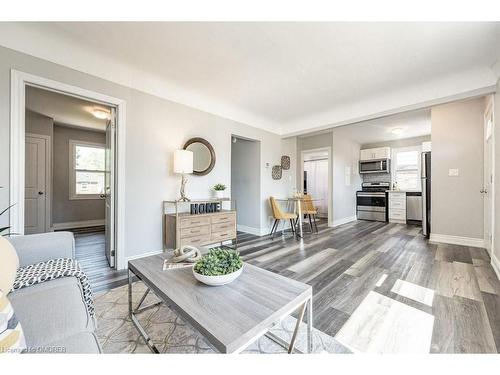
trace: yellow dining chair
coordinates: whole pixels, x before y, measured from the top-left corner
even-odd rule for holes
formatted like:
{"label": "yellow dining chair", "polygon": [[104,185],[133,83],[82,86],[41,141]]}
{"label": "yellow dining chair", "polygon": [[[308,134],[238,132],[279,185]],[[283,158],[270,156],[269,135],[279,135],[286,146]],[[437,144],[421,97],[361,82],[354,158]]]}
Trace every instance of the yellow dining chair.
{"label": "yellow dining chair", "polygon": [[315,228],[316,232],[317,233],[318,233],[318,229],[316,220],[316,216],[318,213],[317,209],[314,207],[312,197],[311,195],[305,194],[302,201],[300,202],[301,206],[301,211],[304,216],[304,217],[308,217],[311,230],[312,233],[313,231],[313,227]]}
{"label": "yellow dining chair", "polygon": [[295,234],[294,222],[297,218],[297,214],[282,211],[279,205],[274,197],[269,198],[273,216],[274,220],[274,223],[270,233],[270,234],[273,239],[275,234],[282,219],[283,220],[288,220],[290,221],[292,233]]}

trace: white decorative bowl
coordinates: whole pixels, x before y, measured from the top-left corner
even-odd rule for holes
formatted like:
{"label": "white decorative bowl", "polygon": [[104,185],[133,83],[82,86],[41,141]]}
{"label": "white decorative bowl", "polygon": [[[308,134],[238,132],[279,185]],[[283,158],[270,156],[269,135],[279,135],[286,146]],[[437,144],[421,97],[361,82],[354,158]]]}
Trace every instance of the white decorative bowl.
{"label": "white decorative bowl", "polygon": [[202,275],[196,272],[193,266],[193,274],[196,279],[201,282],[207,285],[212,286],[219,286],[224,285],[230,283],[236,279],[241,275],[243,268],[243,264],[240,269],[232,273],[224,275],[216,276],[210,276]]}

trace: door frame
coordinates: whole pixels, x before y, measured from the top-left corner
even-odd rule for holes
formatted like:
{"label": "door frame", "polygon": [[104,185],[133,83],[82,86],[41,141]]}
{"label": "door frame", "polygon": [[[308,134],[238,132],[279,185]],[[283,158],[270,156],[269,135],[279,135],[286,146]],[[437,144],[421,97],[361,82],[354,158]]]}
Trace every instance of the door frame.
{"label": "door frame", "polygon": [[53,231],[52,222],[52,146],[51,141],[52,137],[48,135],[44,135],[33,133],[25,133],[25,137],[37,138],[45,140],[45,145],[46,149],[45,160],[46,171],[45,176],[45,232]]}
{"label": "door frame", "polygon": [[324,147],[311,149],[307,149],[301,150],[300,163],[300,175],[298,181],[300,187],[298,190],[303,193],[303,186],[304,164],[304,158],[305,154],[313,152],[328,152],[328,226],[333,228],[333,168],[332,147],[328,146],[329,147]]}
{"label": "door frame", "polygon": [[11,68],[10,103],[10,181],[9,199],[10,205],[15,204],[10,210],[10,225],[14,233],[24,234],[24,203],[25,143],[25,86],[32,86],[59,93],[115,107],[116,111],[116,149],[115,156],[116,160],[115,179],[115,200],[116,204],[115,215],[116,263],[116,269],[125,269],[127,265],[125,255],[125,186],[126,102],[122,99],[113,97],[79,87],[16,70]]}
{"label": "door frame", "polygon": [[[486,245],[488,239],[484,238],[485,246],[491,258],[492,256],[492,251],[495,247],[495,178],[496,180],[495,171],[495,124],[494,101],[494,95],[487,96],[487,101],[483,116],[483,158],[486,159],[486,145],[487,143],[485,135],[486,131],[487,117],[488,112],[490,112],[493,119],[492,123],[490,143],[491,141],[491,159],[490,161],[492,177],[491,186],[491,191],[487,193],[490,194],[490,201],[491,221],[489,230],[491,237],[491,247],[488,249]],[[484,212],[483,225],[485,224],[486,215]],[[483,180],[485,177],[483,174]]]}

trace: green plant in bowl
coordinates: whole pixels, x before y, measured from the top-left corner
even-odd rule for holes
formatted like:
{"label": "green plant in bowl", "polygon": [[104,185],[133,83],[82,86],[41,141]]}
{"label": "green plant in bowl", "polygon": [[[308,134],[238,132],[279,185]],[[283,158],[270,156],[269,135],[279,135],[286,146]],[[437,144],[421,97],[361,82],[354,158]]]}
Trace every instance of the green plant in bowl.
{"label": "green plant in bowl", "polygon": [[234,280],[242,273],[243,263],[239,254],[237,251],[231,249],[217,248],[213,248],[199,260],[195,264],[193,268],[193,273],[196,279],[206,284],[215,286],[227,284]]}

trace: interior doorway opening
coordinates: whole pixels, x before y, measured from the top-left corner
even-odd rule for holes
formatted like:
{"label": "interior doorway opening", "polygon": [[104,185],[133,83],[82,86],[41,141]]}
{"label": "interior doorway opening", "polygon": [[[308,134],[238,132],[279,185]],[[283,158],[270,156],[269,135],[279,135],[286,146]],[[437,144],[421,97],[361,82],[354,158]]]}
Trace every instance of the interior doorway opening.
{"label": "interior doorway opening", "polygon": [[314,203],[318,213],[317,216],[321,218],[328,218],[328,212],[329,166],[329,153],[326,149],[319,151],[305,151],[303,154],[303,193],[309,195],[315,199],[319,199]]}
{"label": "interior doorway opening", "polygon": [[301,153],[300,167],[301,171],[301,184],[300,188],[303,193],[309,195],[314,201],[314,205],[318,213],[317,218],[328,220],[329,225],[331,225],[333,216],[332,209],[332,156],[330,147],[319,148],[304,150]]}
{"label": "interior doorway opening", "polygon": [[70,231],[74,233],[76,246],[76,258],[92,280],[92,275],[102,275],[116,268],[116,254],[114,246],[114,217],[113,198],[114,184],[110,176],[115,176],[115,138],[114,133],[115,107],[62,93],[28,85],[25,90],[25,159],[24,234],[32,234],[56,231]]}
{"label": "interior doorway opening", "polygon": [[[46,190],[38,189],[38,184],[31,184],[35,194],[47,196],[44,207],[36,201],[35,209],[41,224],[32,221],[34,216],[25,221],[27,206],[25,198],[26,190],[26,136],[31,137],[28,142],[34,143],[33,134],[44,140],[41,146],[36,147],[36,152],[30,151],[31,155],[39,156],[47,169],[41,168],[40,173],[46,172],[45,180],[54,181],[52,158],[54,153],[53,140],[39,132],[29,133],[26,129],[27,103],[27,93],[32,87],[58,94],[67,99],[78,99],[92,103],[92,109],[108,110],[109,119],[106,132],[105,169],[105,185],[108,189],[105,194],[105,220],[104,224],[106,249],[108,257],[103,257],[107,272],[90,272],[84,268],[88,275],[94,291],[108,288],[111,282],[117,285],[126,281],[126,261],[124,249],[124,210],[125,152],[126,104],[123,100],[71,85],[11,69],[10,106],[10,155],[9,224],[13,233],[24,234],[34,233],[35,229],[26,229],[25,225],[38,228],[43,228],[43,232],[61,230],[65,228],[54,228],[52,205],[53,193],[53,184],[40,185]],[[36,165],[36,181],[43,181],[43,176],[39,176],[39,169]],[[94,284],[93,275],[103,281],[98,285]],[[72,121],[61,121],[61,125],[69,125]],[[45,221],[38,211],[39,206],[41,214],[45,211]],[[68,167],[68,181],[70,172]],[[44,107],[48,104],[42,102]]]}
{"label": "interior doorway opening", "polygon": [[237,204],[237,215],[238,231],[249,233],[256,235],[261,235],[261,198],[260,187],[261,183],[260,168],[260,150],[261,146],[260,141],[245,138],[233,135],[231,138],[231,184],[230,188],[232,198],[236,200]]}

